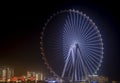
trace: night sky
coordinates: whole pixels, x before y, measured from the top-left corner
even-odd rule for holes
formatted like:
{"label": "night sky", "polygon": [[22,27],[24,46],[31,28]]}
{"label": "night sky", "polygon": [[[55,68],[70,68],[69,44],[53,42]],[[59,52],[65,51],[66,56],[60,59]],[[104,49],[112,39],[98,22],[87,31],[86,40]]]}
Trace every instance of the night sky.
{"label": "night sky", "polygon": [[96,24],[102,35],[104,46],[104,57],[102,65],[99,72],[100,75],[108,76],[111,79],[116,80],[120,80],[120,49],[119,51],[120,45],[120,27],[119,22],[120,16],[118,12],[120,10],[117,4],[119,2],[101,1],[96,2],[94,1],[83,1],[79,0],[69,1],[57,1],[57,0],[53,2],[46,2],[48,1],[32,3],[34,2],[5,2],[1,8],[1,12],[0,19],[1,20],[0,25],[0,66],[7,66],[11,67],[15,69],[15,75],[19,75],[26,74],[27,69],[28,70],[35,71],[41,71],[45,72],[44,67],[45,69],[45,67],[41,58],[40,51],[40,43],[39,45],[40,39],[40,33],[44,24],[49,17],[50,16],[60,10],[67,9],[77,9],[88,15]]}

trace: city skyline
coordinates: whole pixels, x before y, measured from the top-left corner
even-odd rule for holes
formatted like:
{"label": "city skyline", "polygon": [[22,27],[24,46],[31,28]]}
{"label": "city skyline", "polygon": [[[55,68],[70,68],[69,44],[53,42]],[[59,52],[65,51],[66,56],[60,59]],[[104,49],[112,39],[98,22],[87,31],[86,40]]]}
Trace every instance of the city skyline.
{"label": "city skyline", "polygon": [[[55,13],[60,10],[72,8],[77,9],[86,13],[90,16],[97,25],[101,32],[104,44],[104,56],[102,66],[100,69],[100,74],[105,75],[113,79],[119,80],[120,71],[119,60],[120,59],[119,52],[119,43],[120,39],[119,34],[120,32],[118,20],[119,20],[118,13],[117,14],[118,9],[117,6],[111,7],[112,4],[110,4],[106,5],[107,2],[102,2],[96,3],[98,2],[78,1],[63,1],[59,2],[55,2],[55,4],[50,4],[45,7],[41,5],[46,3],[42,2],[39,4],[33,6],[25,4],[23,6],[19,5],[10,6],[6,9],[3,8],[3,16],[2,23],[1,27],[2,27],[0,34],[1,39],[0,44],[0,57],[1,55],[0,61],[0,65],[7,66],[9,66],[15,69],[15,73],[16,75],[20,75],[26,73],[26,70],[30,70],[41,71],[45,72],[44,68],[45,68],[44,62],[41,58],[40,51],[40,34],[42,30],[41,30],[48,18],[54,13]],[[114,5],[117,3],[113,3]]]}

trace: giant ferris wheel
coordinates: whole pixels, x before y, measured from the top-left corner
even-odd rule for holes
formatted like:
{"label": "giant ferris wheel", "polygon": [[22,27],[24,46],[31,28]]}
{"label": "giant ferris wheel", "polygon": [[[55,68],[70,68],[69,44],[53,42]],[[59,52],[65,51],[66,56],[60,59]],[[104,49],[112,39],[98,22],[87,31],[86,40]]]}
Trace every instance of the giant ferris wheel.
{"label": "giant ferris wheel", "polygon": [[69,9],[71,10],[65,10],[58,12],[49,18],[45,24],[41,33],[40,40],[40,46],[41,54],[44,60],[47,67],[53,75],[55,75],[61,78],[68,78],[73,81],[77,81],[86,80],[89,74],[90,75],[96,74],[99,69],[99,66],[100,68],[103,57],[103,44],[100,32],[94,22],[87,16],[81,12],[78,11],[73,9],[74,10]]}

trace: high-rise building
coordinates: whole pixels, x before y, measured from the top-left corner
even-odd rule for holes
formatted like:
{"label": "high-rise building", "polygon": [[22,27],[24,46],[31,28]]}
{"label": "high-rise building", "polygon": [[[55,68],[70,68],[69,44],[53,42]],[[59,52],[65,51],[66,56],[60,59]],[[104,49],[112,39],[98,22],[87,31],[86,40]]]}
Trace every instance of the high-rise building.
{"label": "high-rise building", "polygon": [[36,79],[37,81],[42,80],[43,80],[43,74],[41,73],[36,73]]}
{"label": "high-rise building", "polygon": [[37,72],[27,71],[27,79],[30,80],[32,76],[35,80],[36,81],[38,81],[43,80],[43,74],[38,72],[37,74]]}
{"label": "high-rise building", "polygon": [[2,82],[10,80],[10,78],[14,76],[14,69],[7,67],[2,67],[4,66],[0,67],[0,81],[4,81]]}
{"label": "high-rise building", "polygon": [[27,78],[34,77],[36,76],[35,73],[36,72],[28,71],[27,72]]}

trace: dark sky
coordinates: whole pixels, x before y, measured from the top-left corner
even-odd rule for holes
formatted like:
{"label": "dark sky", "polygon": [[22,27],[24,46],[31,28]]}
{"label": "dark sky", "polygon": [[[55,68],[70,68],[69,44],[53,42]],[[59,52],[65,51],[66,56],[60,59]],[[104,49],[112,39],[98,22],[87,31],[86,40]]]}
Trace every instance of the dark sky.
{"label": "dark sky", "polygon": [[43,26],[47,19],[54,13],[60,10],[65,9],[77,9],[84,12],[85,13],[95,22],[101,32],[104,44],[104,49],[105,47],[104,54],[105,52],[104,57],[101,69],[100,70],[100,75],[102,75],[109,76],[111,80],[112,79],[116,80],[120,80],[120,54],[119,50],[120,44],[120,36],[119,38],[120,28],[119,21],[120,17],[118,11],[119,13],[119,5],[116,4],[119,2],[103,1],[83,1],[79,0],[69,1],[56,1],[58,0],[51,2],[46,1],[42,2],[4,2],[1,8],[1,13],[0,17],[1,22],[0,29],[0,65],[13,67],[15,70],[15,75],[18,75],[25,74],[27,70],[40,71],[44,71],[43,62],[40,55],[40,49],[39,51],[40,43],[39,45],[40,39],[40,33]]}

